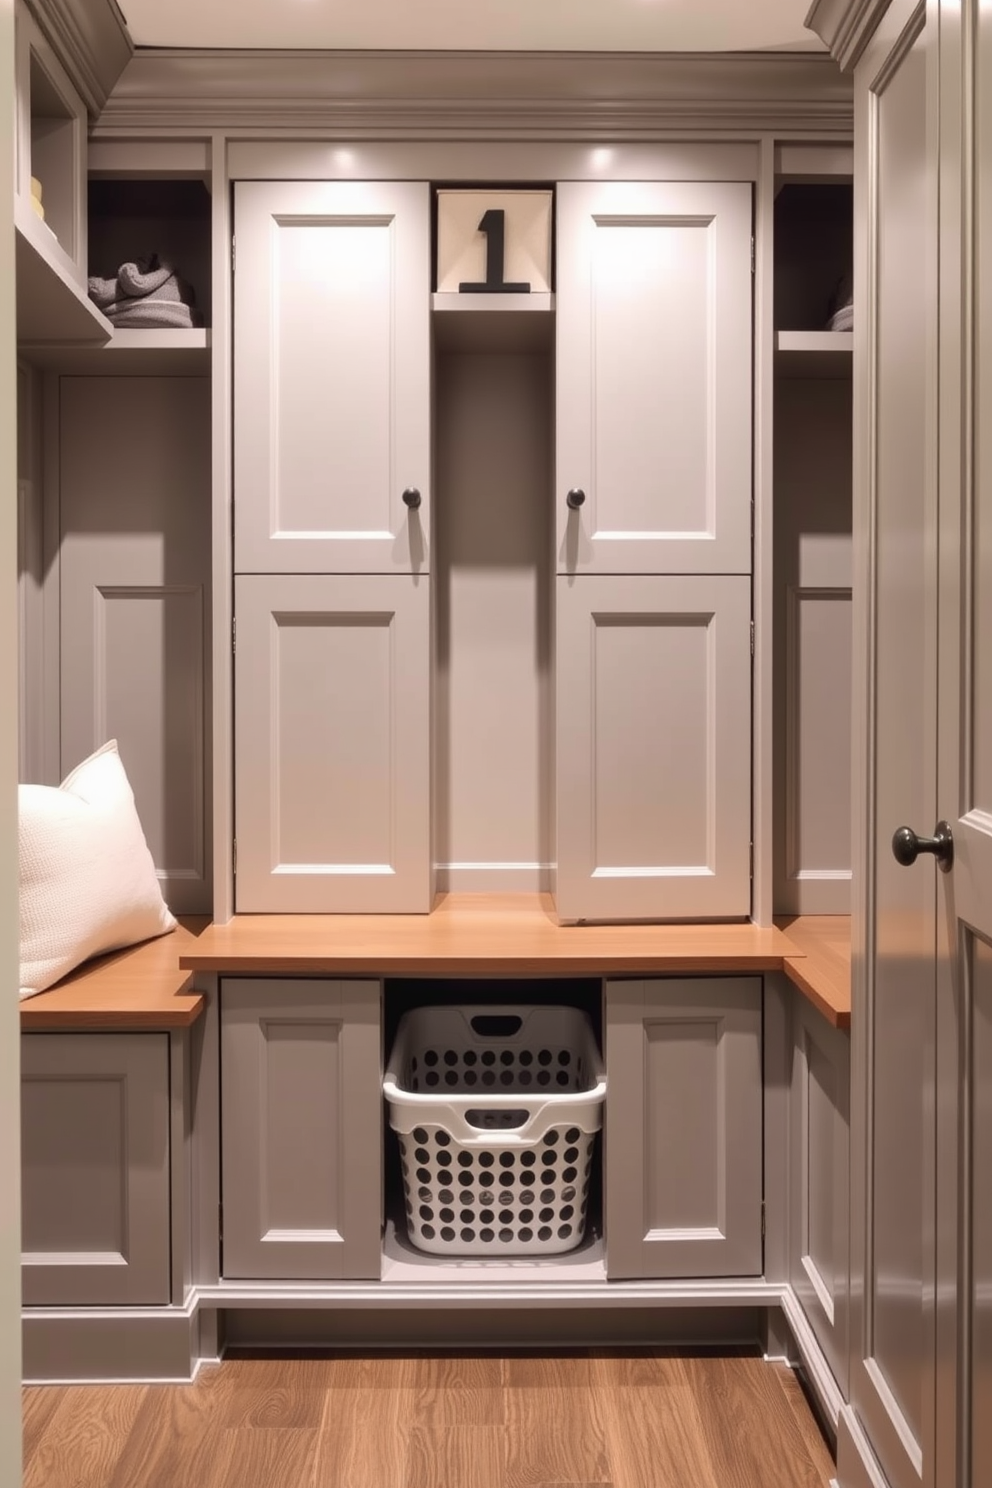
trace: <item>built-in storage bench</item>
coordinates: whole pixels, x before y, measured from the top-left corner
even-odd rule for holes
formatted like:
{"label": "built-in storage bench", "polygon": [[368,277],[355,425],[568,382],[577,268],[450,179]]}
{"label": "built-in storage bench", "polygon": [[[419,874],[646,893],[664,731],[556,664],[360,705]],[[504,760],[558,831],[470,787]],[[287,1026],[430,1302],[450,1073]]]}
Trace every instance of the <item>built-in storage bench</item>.
{"label": "built-in storage bench", "polygon": [[138,1308],[178,1309],[187,1344],[173,1356],[172,1373],[183,1372],[191,1358],[186,1296],[189,1280],[189,1034],[205,1002],[191,987],[192,975],[178,968],[179,949],[191,945],[206,921],[189,920],[170,935],[89,962],[49,990],[21,1004],[23,1298],[25,1375],[29,1378],[95,1378],[129,1369],[106,1310],[122,1317]]}

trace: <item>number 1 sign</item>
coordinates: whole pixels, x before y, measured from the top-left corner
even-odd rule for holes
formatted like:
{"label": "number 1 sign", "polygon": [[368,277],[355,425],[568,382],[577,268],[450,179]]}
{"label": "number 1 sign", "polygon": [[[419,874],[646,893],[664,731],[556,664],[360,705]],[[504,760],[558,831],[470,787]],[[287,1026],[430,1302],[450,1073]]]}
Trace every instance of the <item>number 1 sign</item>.
{"label": "number 1 sign", "polygon": [[547,293],[551,286],[551,242],[552,192],[545,190],[437,190],[437,292],[442,293]]}

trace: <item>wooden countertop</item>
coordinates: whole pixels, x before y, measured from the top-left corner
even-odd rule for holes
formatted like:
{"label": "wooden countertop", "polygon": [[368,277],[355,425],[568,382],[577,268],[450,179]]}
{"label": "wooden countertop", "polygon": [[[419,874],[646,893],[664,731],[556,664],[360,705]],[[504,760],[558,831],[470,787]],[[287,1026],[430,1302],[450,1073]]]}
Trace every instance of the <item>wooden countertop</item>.
{"label": "wooden countertop", "polygon": [[20,1002],[21,1031],[81,1030],[146,1031],[186,1027],[195,1021],[204,1007],[203,994],[188,991],[193,980],[192,972],[180,968],[179,958],[209,925],[208,917],[184,917],[175,931],[142,944],[90,960],[48,990]]}
{"label": "wooden countertop", "polygon": [[690,924],[560,925],[549,894],[487,895],[450,894],[440,896],[431,915],[238,915],[225,925],[212,924],[179,956],[182,968],[213,972],[298,975],[305,974],[423,976],[498,975],[584,975],[782,971],[787,958],[798,950],[776,927],[762,929],[749,924]]}
{"label": "wooden countertop", "polygon": [[849,916],[805,916],[777,917],[775,923],[795,946],[800,955],[787,957],[784,969],[790,979],[834,1026],[849,1031],[851,1019],[851,922]]}

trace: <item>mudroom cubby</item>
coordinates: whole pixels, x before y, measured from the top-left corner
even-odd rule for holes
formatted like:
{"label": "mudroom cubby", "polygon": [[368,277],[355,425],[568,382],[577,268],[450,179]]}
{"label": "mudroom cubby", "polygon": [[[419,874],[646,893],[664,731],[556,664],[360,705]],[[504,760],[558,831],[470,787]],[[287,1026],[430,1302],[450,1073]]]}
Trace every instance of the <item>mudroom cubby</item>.
{"label": "mudroom cubby", "polygon": [[[774,908],[778,914],[847,914],[850,908],[851,694],[852,660],[852,311],[845,318],[846,330],[826,329],[832,311],[852,296],[852,186],[842,175],[780,179],[775,205],[774,569],[774,782]],[[831,162],[844,170],[844,158]]]}
{"label": "mudroom cubby", "polygon": [[208,329],[211,324],[211,196],[205,180],[170,176],[133,178],[99,174],[91,167],[88,183],[88,275],[105,279],[113,278],[122,264],[138,262],[143,269],[154,256],[161,264],[170,266],[189,289],[194,325],[188,329]]}

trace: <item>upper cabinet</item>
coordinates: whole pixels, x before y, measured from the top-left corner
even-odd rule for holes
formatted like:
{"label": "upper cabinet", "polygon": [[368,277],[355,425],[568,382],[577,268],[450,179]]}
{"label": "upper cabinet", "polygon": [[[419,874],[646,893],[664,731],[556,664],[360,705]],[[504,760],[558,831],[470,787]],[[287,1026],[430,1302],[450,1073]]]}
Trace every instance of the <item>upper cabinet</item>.
{"label": "upper cabinet", "polygon": [[429,191],[426,183],[250,182],[237,184],[235,198],[235,568],[237,572],[383,573],[427,571],[430,499]]}
{"label": "upper cabinet", "polygon": [[572,183],[558,187],[556,548],[559,573],[749,573],[751,568],[752,368],[752,189],[749,183]]}

